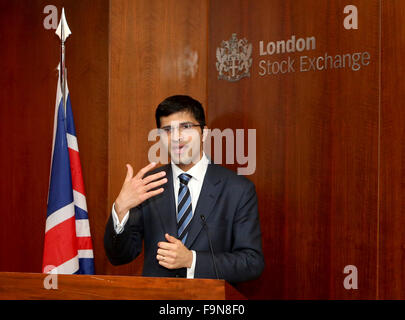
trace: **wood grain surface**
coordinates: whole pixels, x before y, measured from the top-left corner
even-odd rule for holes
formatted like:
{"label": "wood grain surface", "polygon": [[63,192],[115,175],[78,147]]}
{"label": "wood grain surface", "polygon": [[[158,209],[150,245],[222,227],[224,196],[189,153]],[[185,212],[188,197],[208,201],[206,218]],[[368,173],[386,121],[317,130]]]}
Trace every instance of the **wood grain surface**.
{"label": "wood grain surface", "polygon": [[[240,293],[223,280],[201,279],[192,280],[188,279],[137,277],[132,276],[82,275],[53,275],[30,273],[0,273],[0,299],[5,300],[25,299],[30,300],[148,300],[213,300],[236,299],[245,299]],[[47,289],[45,283],[53,286]]]}
{"label": "wood grain surface", "polygon": [[382,21],[381,88],[381,120],[380,187],[379,236],[379,282],[378,299],[405,299],[405,237],[404,233],[405,217],[405,133],[404,129],[405,119],[404,103],[405,99],[405,84],[403,75],[405,71],[404,57],[405,53],[405,32],[403,25],[405,18],[405,1],[382,1]]}

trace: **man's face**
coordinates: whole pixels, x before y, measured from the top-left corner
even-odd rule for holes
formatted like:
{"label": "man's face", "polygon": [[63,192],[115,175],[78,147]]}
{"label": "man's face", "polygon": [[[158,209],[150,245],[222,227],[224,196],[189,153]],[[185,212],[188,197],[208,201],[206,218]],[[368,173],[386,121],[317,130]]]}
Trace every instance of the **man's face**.
{"label": "man's face", "polygon": [[168,151],[172,161],[176,164],[181,165],[190,165],[194,164],[200,160],[203,147],[203,137],[202,130],[198,122],[191,113],[185,111],[174,113],[166,117],[160,117],[161,124],[160,128],[163,134],[161,136],[163,144]]}

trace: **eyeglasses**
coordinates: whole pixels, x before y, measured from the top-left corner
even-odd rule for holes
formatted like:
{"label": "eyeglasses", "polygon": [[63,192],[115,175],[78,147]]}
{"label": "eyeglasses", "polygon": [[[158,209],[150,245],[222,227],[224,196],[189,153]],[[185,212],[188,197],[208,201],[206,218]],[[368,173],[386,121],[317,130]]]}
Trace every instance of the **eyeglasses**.
{"label": "eyeglasses", "polygon": [[169,134],[173,133],[175,129],[178,129],[180,133],[181,132],[186,132],[191,130],[195,127],[201,127],[201,125],[199,124],[189,123],[185,122],[187,123],[181,123],[177,126],[166,126],[159,129],[159,130],[163,131],[167,134]]}

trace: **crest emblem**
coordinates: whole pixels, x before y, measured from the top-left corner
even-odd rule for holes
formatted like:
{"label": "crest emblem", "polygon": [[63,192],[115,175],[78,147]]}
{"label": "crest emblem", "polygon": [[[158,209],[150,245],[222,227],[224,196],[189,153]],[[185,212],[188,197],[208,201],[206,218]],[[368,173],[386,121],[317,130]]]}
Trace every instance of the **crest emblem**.
{"label": "crest emblem", "polygon": [[250,77],[250,68],[252,64],[252,60],[251,56],[252,50],[252,44],[248,43],[247,39],[238,39],[236,33],[233,33],[231,37],[228,41],[222,41],[221,46],[217,48],[216,53],[217,60],[216,65],[217,71],[219,72],[218,79],[221,79],[233,82],[241,79],[245,77]]}

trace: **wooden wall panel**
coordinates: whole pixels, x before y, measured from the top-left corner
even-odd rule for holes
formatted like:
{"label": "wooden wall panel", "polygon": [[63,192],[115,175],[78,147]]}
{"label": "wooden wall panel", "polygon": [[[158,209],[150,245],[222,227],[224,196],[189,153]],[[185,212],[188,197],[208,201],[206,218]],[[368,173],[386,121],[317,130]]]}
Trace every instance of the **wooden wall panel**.
{"label": "wooden wall panel", "polygon": [[[210,31],[208,77],[209,123],[211,127],[228,128],[255,128],[257,132],[257,170],[250,178],[255,182],[258,194],[266,267],[261,279],[239,286],[243,293],[252,298],[301,299],[336,298],[341,299],[376,298],[377,248],[378,90],[379,1],[351,1],[359,10],[360,30],[346,31],[343,27],[345,1],[210,1]],[[280,60],[288,56],[338,54],[368,51],[372,57],[370,65],[356,72],[348,69],[304,72],[259,77],[259,41],[287,40],[292,36],[316,36],[316,50],[299,53],[267,56],[262,59]],[[233,32],[240,38],[246,37],[253,46],[251,77],[233,83],[218,79],[215,50],[223,40],[228,40]],[[358,268],[359,290],[345,290],[343,268],[347,265],[354,265]]]}
{"label": "wooden wall panel", "polygon": [[45,6],[51,4],[56,6],[60,13],[63,4],[72,34],[66,42],[66,51],[69,86],[83,170],[91,230],[94,242],[97,271],[105,257],[102,240],[106,207],[107,164],[108,70],[108,0],[62,1],[28,1],[22,0],[10,1],[0,0],[0,40],[2,44],[0,52],[0,148],[2,152],[0,159],[0,167],[3,173],[0,182],[0,201],[3,206],[0,215],[0,271],[41,272],[42,256],[52,141],[56,88],[58,76],[56,69],[59,62],[59,50],[60,42],[53,30],[46,30],[43,25],[43,19],[47,16],[42,12]]}
{"label": "wooden wall panel", "polygon": [[[149,131],[156,127],[154,115],[157,105],[166,97],[175,94],[188,94],[198,99],[206,106],[206,96],[207,18],[208,8],[207,1],[171,0],[111,0],[110,11],[110,81],[109,118],[109,189],[108,202],[110,207],[120,191],[126,172],[125,164],[130,163],[136,172],[148,163],[148,149],[154,142],[149,143],[147,139]],[[140,257],[128,265],[115,267],[105,261],[104,272],[111,274],[141,274],[144,259]],[[105,222],[108,217],[109,213],[105,217]]]}
{"label": "wooden wall panel", "polygon": [[405,178],[405,124],[405,112],[403,107],[405,99],[405,84],[403,78],[405,71],[404,57],[405,53],[405,32],[403,25],[405,18],[405,2],[397,1],[382,1],[382,54],[381,59],[381,136],[380,171],[379,254],[379,299],[405,299],[405,238],[404,234],[405,216],[405,188],[404,184]]}

